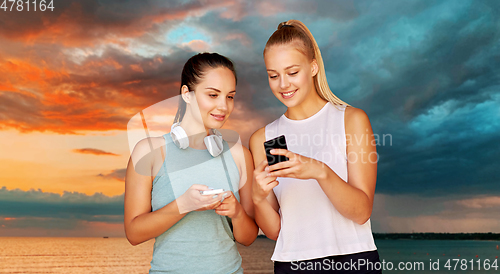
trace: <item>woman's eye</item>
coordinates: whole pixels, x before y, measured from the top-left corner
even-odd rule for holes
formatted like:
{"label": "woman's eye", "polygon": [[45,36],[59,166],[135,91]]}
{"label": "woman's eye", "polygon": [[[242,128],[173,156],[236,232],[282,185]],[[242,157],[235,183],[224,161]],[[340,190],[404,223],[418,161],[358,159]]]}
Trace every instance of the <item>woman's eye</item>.
{"label": "woman's eye", "polygon": [[291,75],[296,75],[298,72],[299,71],[288,74],[290,75],[293,76]]}
{"label": "woman's eye", "polygon": [[234,96],[228,96],[229,99],[233,100],[234,98]]}
{"label": "woman's eye", "polygon": [[273,79],[277,78],[277,75],[270,75],[269,78]]}
{"label": "woman's eye", "polygon": [[218,95],[216,94],[209,94],[209,96],[213,98],[217,98]]}

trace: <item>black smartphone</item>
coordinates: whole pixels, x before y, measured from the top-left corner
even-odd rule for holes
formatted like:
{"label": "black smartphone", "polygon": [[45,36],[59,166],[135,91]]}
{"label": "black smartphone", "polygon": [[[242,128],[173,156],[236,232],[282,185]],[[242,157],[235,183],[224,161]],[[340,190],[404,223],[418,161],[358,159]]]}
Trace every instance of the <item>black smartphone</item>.
{"label": "black smartphone", "polygon": [[268,163],[269,166],[282,162],[287,161],[290,159],[288,157],[280,155],[274,155],[270,154],[270,150],[275,149],[288,149],[286,144],[286,140],[284,135],[275,138],[264,142],[264,146]]}

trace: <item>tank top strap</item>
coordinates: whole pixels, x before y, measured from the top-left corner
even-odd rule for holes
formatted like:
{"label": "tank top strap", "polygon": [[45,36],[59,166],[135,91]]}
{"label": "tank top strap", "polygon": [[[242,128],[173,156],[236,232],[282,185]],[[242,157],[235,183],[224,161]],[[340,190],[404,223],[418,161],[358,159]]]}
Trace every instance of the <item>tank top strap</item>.
{"label": "tank top strap", "polygon": [[228,144],[225,140],[224,143],[224,148],[223,153],[220,154],[221,158],[221,159],[225,173],[227,182],[232,193],[235,193],[230,177],[228,169],[224,155],[224,151],[229,151],[230,154],[230,152]]}

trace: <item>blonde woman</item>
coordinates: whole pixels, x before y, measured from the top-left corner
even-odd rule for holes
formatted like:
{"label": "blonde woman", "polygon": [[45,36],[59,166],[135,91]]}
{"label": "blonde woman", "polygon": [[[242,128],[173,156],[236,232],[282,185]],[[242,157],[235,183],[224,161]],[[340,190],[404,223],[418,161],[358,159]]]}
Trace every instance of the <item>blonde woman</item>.
{"label": "blonde woman", "polygon": [[[267,43],[263,53],[270,87],[273,93],[288,108],[281,117],[255,132],[250,138],[250,149],[254,158],[255,170],[252,197],[255,207],[255,220],[266,236],[277,241],[273,255],[275,273],[321,273],[325,272],[380,273],[380,262],[373,238],[369,219],[372,211],[378,160],[370,121],[364,111],[350,106],[335,96],[329,89],[319,48],[312,34],[301,21],[290,20],[280,24]],[[273,149],[270,154],[286,156],[289,160],[268,166],[263,142],[282,135],[286,136],[287,149]]]}

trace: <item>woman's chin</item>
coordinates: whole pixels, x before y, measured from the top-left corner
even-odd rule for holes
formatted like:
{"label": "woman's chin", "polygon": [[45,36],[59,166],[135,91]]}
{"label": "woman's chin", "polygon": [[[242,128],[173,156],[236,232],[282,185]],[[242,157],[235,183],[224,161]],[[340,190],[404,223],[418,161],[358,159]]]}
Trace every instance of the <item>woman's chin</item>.
{"label": "woman's chin", "polygon": [[276,94],[275,93],[276,98],[288,108],[294,107],[300,104],[300,100],[296,100],[299,99],[294,97],[287,99],[283,98],[280,94],[276,96]]}
{"label": "woman's chin", "polygon": [[214,129],[218,129],[222,128],[226,121],[226,120],[222,121],[214,121],[206,124],[206,127],[209,128]]}
{"label": "woman's chin", "polygon": [[300,103],[295,100],[280,100],[287,108],[291,108],[296,106]]}

